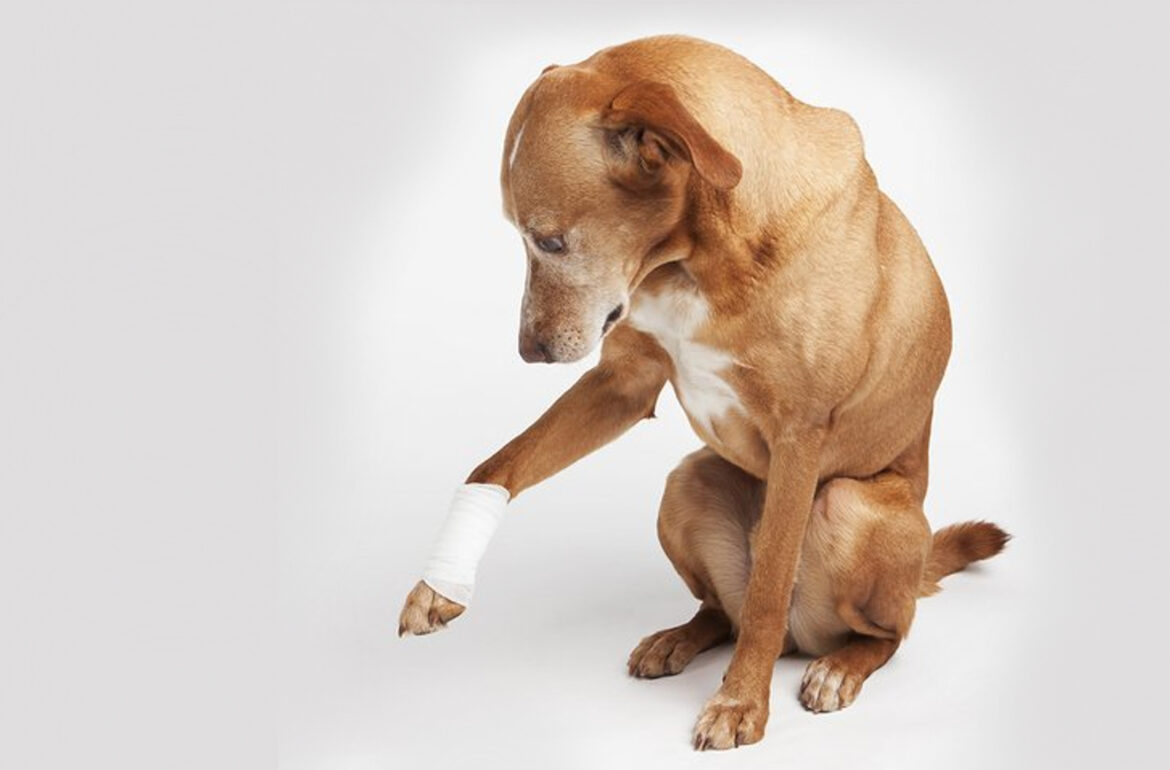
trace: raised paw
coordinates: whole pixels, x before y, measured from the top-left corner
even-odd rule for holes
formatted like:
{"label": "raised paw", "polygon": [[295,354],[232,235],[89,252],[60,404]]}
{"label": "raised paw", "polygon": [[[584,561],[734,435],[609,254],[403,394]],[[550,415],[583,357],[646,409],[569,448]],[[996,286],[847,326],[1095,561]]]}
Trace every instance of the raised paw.
{"label": "raised paw", "polygon": [[719,749],[728,749],[759,741],[763,736],[768,716],[767,702],[750,699],[738,699],[718,692],[706,704],[694,728],[693,745],[696,750]]}
{"label": "raised paw", "polygon": [[398,632],[399,637],[407,634],[420,635],[428,634],[444,628],[448,622],[461,614],[465,610],[464,606],[452,601],[437,593],[424,582],[419,581],[409,594],[400,614]]}
{"label": "raised paw", "polygon": [[644,638],[631,653],[628,660],[628,671],[631,676],[642,678],[656,678],[680,673],[696,656],[700,651],[700,647],[692,638],[685,625],[674,628],[662,630]]}
{"label": "raised paw", "polygon": [[800,693],[800,701],[806,709],[815,713],[823,713],[843,709],[852,703],[860,690],[865,677],[842,662],[836,660],[830,655],[813,661],[807,668],[802,681]]}

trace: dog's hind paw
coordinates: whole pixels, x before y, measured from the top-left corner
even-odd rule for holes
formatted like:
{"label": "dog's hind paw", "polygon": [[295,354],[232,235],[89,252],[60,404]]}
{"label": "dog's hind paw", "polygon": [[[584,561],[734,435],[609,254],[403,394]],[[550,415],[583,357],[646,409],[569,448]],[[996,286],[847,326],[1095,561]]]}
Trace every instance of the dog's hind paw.
{"label": "dog's hind paw", "polygon": [[628,674],[638,678],[656,678],[680,673],[700,652],[700,647],[691,637],[686,626],[661,630],[643,639],[630,655],[628,661]]}
{"label": "dog's hind paw", "polygon": [[866,677],[854,671],[848,666],[829,655],[813,661],[807,668],[802,681],[800,693],[800,701],[806,709],[815,713],[824,713],[842,709],[850,705],[856,697]]}

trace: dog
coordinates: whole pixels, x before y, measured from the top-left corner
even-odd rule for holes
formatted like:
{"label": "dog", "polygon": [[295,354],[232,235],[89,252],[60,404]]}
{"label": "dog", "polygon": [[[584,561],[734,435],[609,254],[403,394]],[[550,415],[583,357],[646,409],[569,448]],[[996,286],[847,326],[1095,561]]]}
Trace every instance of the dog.
{"label": "dog", "polygon": [[[910,628],[918,598],[937,591],[939,578],[1001,551],[1009,536],[991,522],[966,522],[932,533],[924,514],[933,401],[951,351],[951,318],[944,290],[924,246],[902,212],[879,190],[855,123],[845,112],[802,104],[757,66],[728,49],[697,39],[664,35],[605,49],[576,65],[547,67],[521,98],[507,128],[501,173],[504,213],[523,236],[528,268],[520,320],[519,353],[528,362],[572,362],[601,345],[600,360],[532,425],[472,472],[468,482],[501,485],[513,496],[561,470],[653,414],[659,392],[669,381],[703,447],[685,458],[667,479],[657,521],[660,544],[700,606],[691,620],[645,637],[628,658],[629,674],[645,679],[678,674],[701,652],[732,639],[735,647],[724,681],[699,714],[692,736],[695,749],[726,749],[761,740],[768,717],[771,680],[776,657],[795,650],[814,656],[802,680],[799,699],[812,712],[830,712],[852,704],[866,678],[890,658]],[[465,609],[421,582],[410,593],[400,619],[400,633],[423,634],[442,627]]]}

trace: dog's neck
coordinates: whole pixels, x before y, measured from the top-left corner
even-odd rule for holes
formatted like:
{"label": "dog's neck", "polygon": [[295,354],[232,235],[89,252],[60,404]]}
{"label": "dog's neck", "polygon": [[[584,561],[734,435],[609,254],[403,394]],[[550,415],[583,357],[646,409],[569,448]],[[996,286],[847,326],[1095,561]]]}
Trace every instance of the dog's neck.
{"label": "dog's neck", "polygon": [[[855,210],[865,196],[876,195],[874,185],[865,183],[873,176],[865,160],[856,126],[844,113],[795,104],[785,116],[789,129],[783,132],[794,140],[744,163],[744,179],[733,191],[719,191],[693,175],[688,186],[688,203],[678,239],[686,244],[679,263],[713,305],[730,310],[742,305],[765,276],[784,270],[806,253],[811,242],[821,245],[855,235],[842,230],[843,221],[858,222]],[[816,142],[795,137],[819,136]]]}

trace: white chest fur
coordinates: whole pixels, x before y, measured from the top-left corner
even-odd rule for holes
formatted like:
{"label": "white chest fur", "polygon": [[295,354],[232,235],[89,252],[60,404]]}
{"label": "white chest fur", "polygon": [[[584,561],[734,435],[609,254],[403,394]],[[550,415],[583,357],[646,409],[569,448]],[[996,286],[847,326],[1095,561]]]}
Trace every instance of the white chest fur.
{"label": "white chest fur", "polygon": [[696,292],[676,289],[649,295],[639,295],[632,304],[629,320],[634,327],[654,337],[672,359],[675,371],[675,387],[681,404],[691,418],[709,433],[713,433],[713,422],[733,408],[741,408],[737,393],[721,375],[733,362],[732,356],[723,350],[695,342],[693,337],[708,317],[708,306],[703,297]]}

